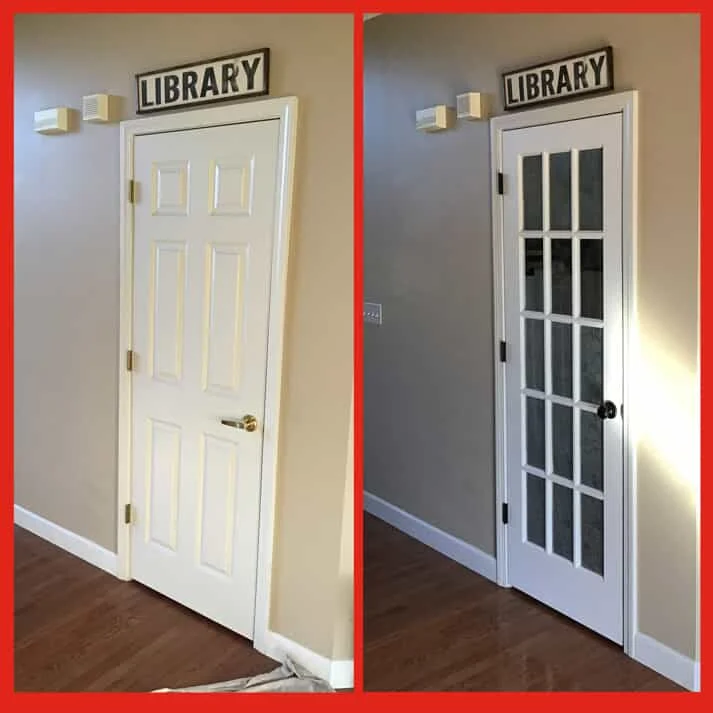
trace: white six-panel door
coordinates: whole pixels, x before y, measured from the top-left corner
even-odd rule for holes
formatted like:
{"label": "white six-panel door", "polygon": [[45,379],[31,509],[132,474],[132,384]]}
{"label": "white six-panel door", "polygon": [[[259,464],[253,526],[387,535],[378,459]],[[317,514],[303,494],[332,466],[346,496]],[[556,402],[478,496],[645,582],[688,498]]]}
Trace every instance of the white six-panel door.
{"label": "white six-panel door", "polygon": [[618,643],[623,642],[623,439],[622,416],[623,380],[622,230],[622,117],[618,114],[503,131],[502,156],[506,190],[503,197],[504,316],[507,354],[505,383],[507,499],[510,513],[508,541],[509,579],[514,586]]}
{"label": "white six-panel door", "polygon": [[133,343],[136,358],[132,378],[132,519],[131,560],[133,578],[250,639],[253,635],[257,555],[271,265],[277,180],[279,120],[137,136],[134,145],[134,176],[138,185],[134,215]]}

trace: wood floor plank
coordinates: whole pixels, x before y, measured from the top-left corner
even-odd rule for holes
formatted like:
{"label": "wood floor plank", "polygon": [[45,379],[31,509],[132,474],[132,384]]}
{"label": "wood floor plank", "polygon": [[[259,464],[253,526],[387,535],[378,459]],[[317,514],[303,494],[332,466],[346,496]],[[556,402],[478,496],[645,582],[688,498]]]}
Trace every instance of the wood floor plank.
{"label": "wood floor plank", "polygon": [[625,655],[622,649],[515,590],[501,588],[370,515],[364,515],[364,684],[366,691],[684,691],[680,687]]}
{"label": "wood floor plank", "polygon": [[15,691],[34,692],[122,691],[141,692],[166,687],[186,687],[259,674],[273,670],[278,664],[254,650],[250,642],[135,582],[123,582],[26,531],[15,527]]}

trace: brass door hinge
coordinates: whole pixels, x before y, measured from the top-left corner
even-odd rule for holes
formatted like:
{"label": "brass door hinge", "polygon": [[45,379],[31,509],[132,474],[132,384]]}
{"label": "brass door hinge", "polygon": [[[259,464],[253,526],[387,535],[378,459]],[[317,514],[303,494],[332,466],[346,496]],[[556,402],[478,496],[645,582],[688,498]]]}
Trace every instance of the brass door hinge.
{"label": "brass door hinge", "polygon": [[128,187],[128,202],[132,204],[136,203],[136,192],[137,184],[134,179],[130,179]]}
{"label": "brass door hinge", "polygon": [[124,520],[125,524],[130,524],[132,520],[132,509],[131,504],[126,504],[124,508]]}
{"label": "brass door hinge", "polygon": [[130,372],[134,370],[136,362],[136,356],[134,350],[127,350],[126,355],[126,370]]}

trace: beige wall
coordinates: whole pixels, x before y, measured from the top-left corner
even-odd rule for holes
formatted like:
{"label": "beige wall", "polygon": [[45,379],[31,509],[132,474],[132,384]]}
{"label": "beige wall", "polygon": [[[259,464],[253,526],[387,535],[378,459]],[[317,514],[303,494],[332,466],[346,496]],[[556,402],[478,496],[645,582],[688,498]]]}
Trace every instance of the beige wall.
{"label": "beige wall", "polygon": [[354,403],[352,398],[352,410],[350,418],[349,439],[349,449],[347,461],[347,472],[348,484],[345,490],[343,509],[344,514],[342,528],[340,563],[340,589],[341,593],[338,602],[339,612],[337,618],[341,623],[335,638],[333,657],[336,660],[342,660],[350,657],[353,650],[354,620],[353,616],[354,602],[354,484],[352,475],[354,471]]}
{"label": "beige wall", "polygon": [[492,281],[489,130],[488,122],[460,122],[453,130],[433,135],[420,135],[413,126],[415,110],[440,103],[453,104],[456,93],[472,90],[492,94],[500,113],[500,71],[608,44],[613,45],[616,90],[640,90],[641,218],[638,256],[641,345],[634,408],[639,413],[638,466],[638,629],[687,656],[696,656],[696,491],[699,478],[698,433],[698,278],[699,20],[694,15],[470,15],[465,16],[383,15],[365,22],[365,181],[364,298],[384,303],[384,326],[365,329],[365,489],[492,554],[495,550]]}
{"label": "beige wall", "polygon": [[119,126],[83,125],[78,133],[48,138],[32,133],[33,111],[57,105],[80,106],[82,94],[107,91],[127,98],[124,118],[133,118],[135,73],[264,46],[271,47],[271,95],[298,95],[300,102],[294,227],[288,291],[287,324],[272,628],[321,654],[331,657],[341,622],[335,619],[342,598],[340,564],[352,366],[353,102],[352,20],[350,16],[221,15],[20,15],[15,22],[15,503],[113,551],[116,546],[116,500],[119,232]]}

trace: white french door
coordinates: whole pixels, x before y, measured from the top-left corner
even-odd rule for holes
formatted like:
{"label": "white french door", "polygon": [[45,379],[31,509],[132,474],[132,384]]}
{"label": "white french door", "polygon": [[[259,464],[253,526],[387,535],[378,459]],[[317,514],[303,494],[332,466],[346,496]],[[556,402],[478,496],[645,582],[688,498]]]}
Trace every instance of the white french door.
{"label": "white french door", "polygon": [[623,643],[623,433],[622,134],[622,114],[611,114],[504,131],[502,136],[503,214],[504,321],[507,356],[505,367],[505,448],[508,508],[508,567],[510,584],[617,643]]}

